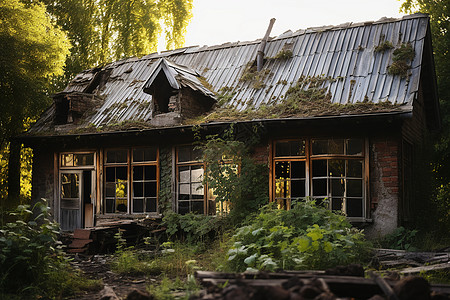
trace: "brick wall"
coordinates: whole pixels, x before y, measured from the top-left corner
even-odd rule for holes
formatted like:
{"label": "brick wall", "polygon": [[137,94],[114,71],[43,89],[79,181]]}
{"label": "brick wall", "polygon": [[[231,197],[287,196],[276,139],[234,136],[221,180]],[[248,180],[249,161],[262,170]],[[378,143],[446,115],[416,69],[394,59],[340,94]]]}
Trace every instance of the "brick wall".
{"label": "brick wall", "polygon": [[386,137],[384,138],[372,138],[370,141],[370,196],[371,203],[370,208],[373,223],[366,231],[370,236],[375,237],[381,236],[392,232],[398,226],[398,212],[399,198],[400,176],[399,166],[400,150],[401,145],[399,139],[392,137]]}
{"label": "brick wall", "polygon": [[268,164],[269,162],[269,148],[267,144],[262,144],[264,145],[259,145],[255,147],[254,148],[251,154],[252,158],[254,159],[257,164]]}

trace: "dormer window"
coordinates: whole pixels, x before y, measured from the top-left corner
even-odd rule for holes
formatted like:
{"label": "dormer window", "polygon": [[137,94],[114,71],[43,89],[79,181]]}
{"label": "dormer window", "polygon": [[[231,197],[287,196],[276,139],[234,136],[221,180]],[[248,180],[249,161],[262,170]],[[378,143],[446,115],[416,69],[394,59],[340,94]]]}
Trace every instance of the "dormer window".
{"label": "dormer window", "polygon": [[54,103],[55,107],[54,122],[55,125],[61,125],[73,123],[80,121],[85,113],[90,111],[92,108],[96,106],[99,101],[100,100],[93,95],[79,92],[74,92],[70,93],[61,93],[54,96]]}
{"label": "dormer window", "polygon": [[143,88],[145,92],[152,95],[152,101],[153,115],[152,122],[155,125],[174,125],[179,122],[184,118],[194,117],[202,114],[210,110],[216,101],[215,94],[204,86],[199,79],[201,77],[196,71],[184,66],[180,66],[163,58],[153,64],[150,76]]}

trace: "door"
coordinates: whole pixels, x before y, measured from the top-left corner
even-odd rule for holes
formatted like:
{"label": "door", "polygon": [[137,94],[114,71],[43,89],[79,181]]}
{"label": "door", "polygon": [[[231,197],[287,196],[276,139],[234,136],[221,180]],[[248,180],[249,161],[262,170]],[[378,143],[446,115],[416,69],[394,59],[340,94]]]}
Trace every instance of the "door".
{"label": "door", "polygon": [[60,222],[61,230],[66,231],[72,231],[77,228],[81,228],[82,222],[82,193],[83,189],[82,182],[82,171],[69,170],[65,170],[60,172]]}

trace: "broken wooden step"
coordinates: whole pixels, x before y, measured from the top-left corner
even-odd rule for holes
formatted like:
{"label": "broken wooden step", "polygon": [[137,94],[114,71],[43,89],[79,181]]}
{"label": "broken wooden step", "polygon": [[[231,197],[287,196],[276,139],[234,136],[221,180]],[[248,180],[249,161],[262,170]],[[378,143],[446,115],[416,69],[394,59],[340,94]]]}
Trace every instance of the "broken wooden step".
{"label": "broken wooden step", "polygon": [[89,229],[75,229],[72,239],[72,243],[68,245],[68,249],[69,248],[67,252],[72,253],[83,253],[87,251],[89,247],[89,244],[94,241],[90,238],[91,234],[91,230]]}

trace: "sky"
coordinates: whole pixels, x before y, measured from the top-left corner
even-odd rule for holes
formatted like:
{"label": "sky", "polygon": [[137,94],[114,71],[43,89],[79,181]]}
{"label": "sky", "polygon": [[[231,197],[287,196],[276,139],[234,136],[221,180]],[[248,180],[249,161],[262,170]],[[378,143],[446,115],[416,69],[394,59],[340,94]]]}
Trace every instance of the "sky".
{"label": "sky", "polygon": [[267,29],[271,18],[276,18],[270,37],[278,36],[288,30],[294,31],[311,27],[318,27],[328,25],[337,25],[348,22],[376,21],[383,17],[391,17],[398,18],[402,16],[399,11],[402,2],[394,0],[271,0],[194,0],[193,17],[187,29],[185,46],[219,45],[227,42],[252,41],[263,37]]}

